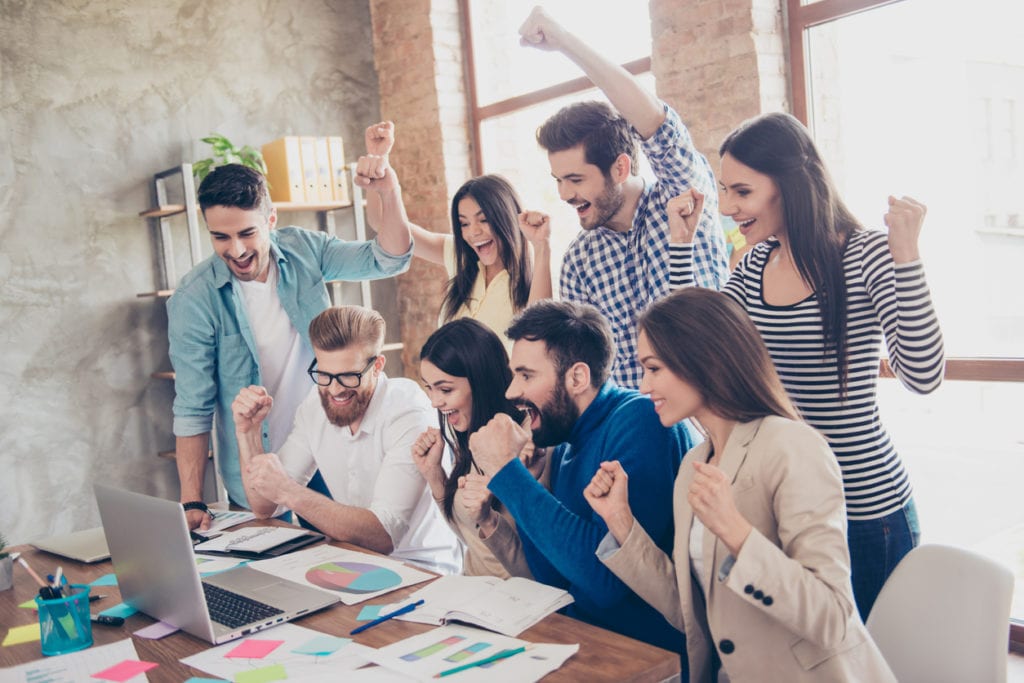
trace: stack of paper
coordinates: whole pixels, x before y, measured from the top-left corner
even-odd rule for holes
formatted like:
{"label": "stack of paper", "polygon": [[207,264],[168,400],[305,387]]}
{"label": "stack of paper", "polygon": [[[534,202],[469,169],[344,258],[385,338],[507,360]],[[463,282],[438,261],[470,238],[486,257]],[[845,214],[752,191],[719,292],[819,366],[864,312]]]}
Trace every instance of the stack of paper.
{"label": "stack of paper", "polygon": [[516,636],[540,621],[548,615],[572,603],[573,597],[566,591],[523,578],[515,577],[503,580],[497,577],[450,575],[441,577],[410,596],[410,601],[424,599],[424,605],[397,619],[436,625],[453,621],[468,623],[509,636]]}

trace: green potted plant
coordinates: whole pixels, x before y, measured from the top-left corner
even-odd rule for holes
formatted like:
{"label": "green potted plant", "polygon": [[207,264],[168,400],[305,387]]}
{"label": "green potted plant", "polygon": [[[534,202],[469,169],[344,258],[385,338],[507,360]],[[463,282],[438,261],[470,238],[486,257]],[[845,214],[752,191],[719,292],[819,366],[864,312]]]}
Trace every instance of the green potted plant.
{"label": "green potted plant", "polygon": [[264,175],[268,172],[261,151],[248,145],[238,148],[224,136],[218,133],[213,133],[206,137],[202,138],[201,141],[210,145],[212,149],[212,157],[193,162],[193,171],[199,183],[216,167],[225,164],[236,163],[241,164],[258,171]]}
{"label": "green potted plant", "polygon": [[0,590],[6,590],[11,588],[13,584],[13,564],[12,559],[6,549],[7,544],[6,540],[2,534],[0,534]]}

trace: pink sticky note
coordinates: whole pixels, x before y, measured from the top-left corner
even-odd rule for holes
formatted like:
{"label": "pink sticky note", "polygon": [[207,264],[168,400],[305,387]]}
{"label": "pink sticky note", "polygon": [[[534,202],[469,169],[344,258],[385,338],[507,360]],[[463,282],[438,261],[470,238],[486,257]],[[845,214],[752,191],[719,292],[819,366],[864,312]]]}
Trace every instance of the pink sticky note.
{"label": "pink sticky note", "polygon": [[269,640],[247,639],[235,648],[228,652],[224,657],[235,658],[251,658],[258,659],[263,658],[285,642],[282,640]]}
{"label": "pink sticky note", "polygon": [[120,663],[104,670],[91,675],[92,678],[114,681],[121,683],[158,666],[157,663],[132,660],[125,660]]}

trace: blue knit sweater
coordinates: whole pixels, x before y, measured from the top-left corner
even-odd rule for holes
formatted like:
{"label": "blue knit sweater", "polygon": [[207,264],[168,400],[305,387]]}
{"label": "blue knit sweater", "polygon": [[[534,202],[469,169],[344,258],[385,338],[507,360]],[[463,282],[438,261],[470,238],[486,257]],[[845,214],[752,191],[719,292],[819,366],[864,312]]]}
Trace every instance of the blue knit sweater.
{"label": "blue knit sweater", "polygon": [[629,502],[635,518],[666,553],[671,553],[673,538],[673,486],[682,456],[701,440],[686,424],[663,428],[650,400],[635,391],[621,388],[609,380],[576,422],[568,442],[556,447],[551,456],[551,491],[538,483],[517,458],[494,475],[488,487],[513,515],[522,542],[524,554],[535,580],[569,590],[576,602],[565,610],[567,615],[675,652],[685,653],[685,638],[660,615],[598,561],[595,551],[608,530],[603,520],[590,507],[582,493],[603,461],[619,460],[629,477]]}

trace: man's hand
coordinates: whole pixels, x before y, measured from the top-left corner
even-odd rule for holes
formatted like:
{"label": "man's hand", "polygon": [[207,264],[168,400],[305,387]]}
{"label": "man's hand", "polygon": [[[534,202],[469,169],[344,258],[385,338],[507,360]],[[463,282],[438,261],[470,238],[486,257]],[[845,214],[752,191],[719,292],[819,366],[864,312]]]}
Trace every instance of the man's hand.
{"label": "man's hand", "polygon": [[519,455],[530,440],[530,433],[518,425],[506,414],[500,412],[469,438],[469,447],[475,462],[486,475],[492,476]]}
{"label": "man's hand", "polygon": [[208,530],[212,522],[212,516],[207,512],[200,510],[185,510],[187,523],[190,530]]}
{"label": "man's hand", "polygon": [[566,33],[565,29],[552,19],[541,7],[536,6],[519,29],[520,39],[520,44],[544,50],[561,50],[563,46],[563,38]]}
{"label": "man's hand", "polygon": [[695,189],[691,188],[669,200],[666,206],[667,217],[670,230],[670,242],[688,244],[693,242],[698,228],[705,196]]}
{"label": "man's hand", "polygon": [[884,217],[884,221],[889,230],[888,235],[889,247],[894,263],[898,264],[912,262],[920,259],[918,247],[918,242],[927,210],[926,206],[909,197],[905,196],[900,199],[890,196],[888,200],[889,209]]}
{"label": "man's hand", "polygon": [[[446,476],[442,467],[442,457],[444,446],[444,442],[438,428],[430,427],[417,438],[411,448],[412,460],[433,491],[444,488]],[[435,494],[435,498],[439,497]]]}
{"label": "man's hand", "polygon": [[609,530],[620,545],[624,543],[632,527],[634,520],[628,500],[628,476],[618,461],[601,462],[600,467],[583,492],[585,499],[591,507],[605,522]]}
{"label": "man's hand", "polygon": [[246,434],[253,430],[259,430],[264,421],[272,408],[273,400],[265,388],[261,386],[252,385],[242,389],[232,403],[232,410],[236,434]]}
{"label": "man's hand", "polygon": [[551,231],[550,218],[547,214],[537,211],[524,211],[518,215],[519,229],[527,240],[535,245],[539,243],[546,243],[550,241]]}
{"label": "man's hand", "polygon": [[390,153],[395,141],[395,137],[394,133],[395,129],[393,122],[389,121],[384,121],[370,126],[366,128],[365,135],[366,151],[367,155],[380,156],[386,156]]}
{"label": "man's hand", "polygon": [[378,155],[364,155],[358,159],[354,181],[360,187],[380,193],[393,192],[401,187],[394,169],[390,167],[387,157]]}
{"label": "man's hand", "polygon": [[263,453],[255,455],[250,459],[248,467],[249,479],[250,484],[258,494],[278,505],[284,504],[289,494],[299,486],[286,472],[278,456],[274,453]]}

